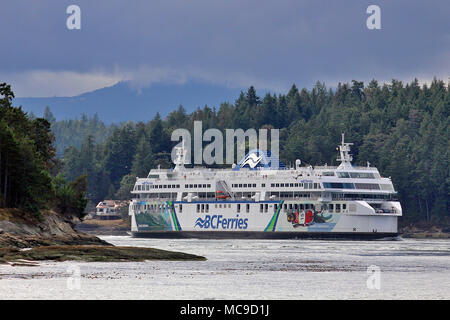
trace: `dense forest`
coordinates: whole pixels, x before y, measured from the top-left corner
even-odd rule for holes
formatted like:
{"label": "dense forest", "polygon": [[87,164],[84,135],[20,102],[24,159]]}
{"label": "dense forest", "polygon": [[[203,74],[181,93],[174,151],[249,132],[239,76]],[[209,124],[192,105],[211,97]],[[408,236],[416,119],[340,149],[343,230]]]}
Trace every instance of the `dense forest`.
{"label": "dense forest", "polygon": [[20,108],[13,107],[12,102],[14,94],[10,86],[5,83],[0,83],[0,208],[19,208],[35,217],[39,218],[43,209],[52,209],[68,217],[83,217],[87,201],[86,195],[87,183],[86,176],[78,176],[69,183],[62,175],[57,173],[62,169],[60,163],[55,156],[54,139],[50,123],[43,118],[36,118],[30,117]]}
{"label": "dense forest", "polygon": [[[53,132],[55,139],[54,145],[57,157],[61,158],[67,148],[73,146],[79,148],[82,144],[85,138],[90,135],[95,138],[95,143],[103,143],[112,133],[114,129],[118,128],[121,124],[114,124],[106,126],[99,118],[97,113],[90,117],[83,113],[80,119],[61,120],[57,122],[50,109],[47,105],[44,111],[43,118],[49,122],[51,126],[51,131]],[[37,119],[36,115],[31,111],[28,115],[30,119]]]}
{"label": "dense forest", "polygon": [[[56,121],[48,108],[44,116],[56,137],[55,145],[62,162],[56,171],[68,181],[75,181],[79,176],[87,175],[87,197],[94,203],[105,198],[127,199],[137,176],[146,176],[149,170],[159,165],[171,168],[170,153],[175,143],[170,141],[171,132],[179,127],[192,130],[194,121],[199,120],[203,122],[203,130],[217,128],[223,131],[228,128],[276,128],[280,129],[280,157],[286,163],[293,163],[298,157],[304,164],[319,165],[323,164],[336,165],[336,147],[340,141],[342,131],[346,136],[346,140],[354,143],[352,150],[355,164],[364,165],[368,162],[377,167],[383,176],[391,176],[404,208],[404,222],[425,221],[436,223],[447,222],[449,217],[449,187],[450,183],[449,164],[450,138],[449,124],[450,98],[450,83],[435,79],[431,84],[420,86],[417,80],[406,84],[396,80],[380,85],[375,79],[365,86],[363,82],[341,83],[335,88],[328,88],[320,81],[311,89],[298,89],[294,84],[287,94],[267,94],[260,98],[253,87],[241,93],[234,103],[223,103],[217,109],[206,106],[189,113],[181,105],[164,119],[158,114],[150,121],[120,123],[113,126],[105,126],[97,116],[75,120]],[[32,121],[43,122],[43,119],[36,118]]]}

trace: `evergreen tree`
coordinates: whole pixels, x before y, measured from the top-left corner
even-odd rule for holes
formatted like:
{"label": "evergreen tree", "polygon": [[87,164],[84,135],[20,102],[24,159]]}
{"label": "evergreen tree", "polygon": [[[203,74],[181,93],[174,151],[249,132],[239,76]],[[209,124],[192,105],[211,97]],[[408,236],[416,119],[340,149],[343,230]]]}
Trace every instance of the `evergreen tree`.
{"label": "evergreen tree", "polygon": [[48,106],[45,107],[43,118],[49,122],[52,126],[56,121],[56,120],[53,114]]}
{"label": "evergreen tree", "polygon": [[[202,121],[204,130],[213,127],[222,130],[229,128],[258,129],[263,127],[280,129],[281,160],[288,163],[300,158],[304,164],[316,165],[321,164],[336,165],[336,147],[344,131],[347,139],[355,144],[352,150],[356,164],[366,165],[367,161],[378,168],[382,175],[391,177],[404,209],[404,220],[449,221],[449,209],[450,97],[449,85],[435,78],[431,84],[420,87],[417,78],[406,84],[394,79],[389,83],[380,84],[372,79],[365,87],[362,81],[352,80],[351,84],[340,82],[335,90],[318,81],[312,89],[298,89],[294,84],[286,94],[266,94],[262,100],[257,95],[253,86],[240,94],[234,103],[222,103],[218,109],[205,106],[188,114],[181,105],[164,120],[158,113],[152,121],[105,126],[97,117],[92,119],[85,116],[80,120],[52,121],[50,116],[46,115],[56,136],[56,147],[57,153],[72,145],[64,154],[64,171],[68,180],[73,180],[81,174],[87,173],[89,199],[115,196],[126,200],[137,176],[146,176],[149,170],[158,166],[171,167],[170,153],[174,144],[170,140],[170,133],[177,128],[193,129],[194,120]],[[52,166],[51,138],[47,121],[41,119],[27,120],[23,112],[7,108],[14,95],[3,84],[0,103],[7,112],[0,113],[0,190],[3,203],[18,203],[11,189],[28,182],[13,164],[18,163],[21,169],[34,167],[34,173]],[[37,160],[26,164],[19,161],[24,153]],[[45,182],[45,175],[37,179]],[[32,145],[39,140],[39,146]],[[26,123],[18,126],[11,124]]]}
{"label": "evergreen tree", "polygon": [[142,136],[142,137],[138,144],[136,149],[136,153],[132,163],[132,176],[139,177],[146,177],[150,169],[154,167],[154,160],[151,147],[149,140],[146,136]]}

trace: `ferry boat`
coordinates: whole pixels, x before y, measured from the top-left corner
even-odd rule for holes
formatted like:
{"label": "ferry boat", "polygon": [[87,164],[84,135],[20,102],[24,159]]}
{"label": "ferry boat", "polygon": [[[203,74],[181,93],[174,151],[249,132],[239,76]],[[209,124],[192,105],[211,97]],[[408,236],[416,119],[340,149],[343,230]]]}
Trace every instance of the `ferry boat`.
{"label": "ferry boat", "polygon": [[390,178],[381,176],[377,169],[368,163],[367,167],[352,166],[351,143],[346,143],[342,134],[342,141],[339,146],[340,166],[301,166],[301,161],[297,159],[294,167],[287,167],[269,151],[253,149],[236,165],[228,169],[196,168],[185,168],[185,146],[177,147],[175,165],[174,169],[152,169],[146,178],[137,178],[132,194],[133,198],[129,206],[129,214],[131,218],[131,234],[135,237],[198,238],[316,238],[373,239],[397,236],[397,220],[402,214],[402,206],[396,198],[396,192]]}

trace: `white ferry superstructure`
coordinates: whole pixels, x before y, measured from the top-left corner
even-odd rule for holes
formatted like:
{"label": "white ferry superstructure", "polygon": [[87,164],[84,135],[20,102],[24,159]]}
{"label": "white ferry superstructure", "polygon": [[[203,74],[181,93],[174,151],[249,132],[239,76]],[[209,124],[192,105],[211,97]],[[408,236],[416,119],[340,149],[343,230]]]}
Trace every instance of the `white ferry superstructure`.
{"label": "white ferry superstructure", "polygon": [[339,147],[341,164],[336,167],[328,166],[302,167],[300,160],[296,161],[295,167],[288,168],[268,151],[252,150],[236,165],[229,169],[195,168],[185,168],[185,147],[178,147],[174,169],[152,169],[146,178],[138,178],[132,191],[133,197],[129,207],[129,214],[131,218],[131,234],[135,237],[162,237],[175,238],[184,237],[207,238],[328,238],[373,239],[397,236],[397,220],[402,214],[402,209],[390,178],[381,177],[376,167],[357,167],[352,165],[352,157],[350,153],[350,143],[346,143],[342,134],[342,141]]}

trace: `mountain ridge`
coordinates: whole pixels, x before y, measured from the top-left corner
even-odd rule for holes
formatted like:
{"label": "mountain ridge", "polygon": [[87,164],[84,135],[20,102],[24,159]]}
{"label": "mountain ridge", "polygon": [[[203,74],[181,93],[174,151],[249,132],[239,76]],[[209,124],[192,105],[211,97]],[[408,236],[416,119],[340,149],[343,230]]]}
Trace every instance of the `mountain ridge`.
{"label": "mountain ridge", "polygon": [[120,81],[113,85],[91,91],[72,97],[23,97],[15,99],[15,106],[22,106],[24,111],[32,112],[37,116],[42,116],[47,105],[57,120],[63,120],[79,118],[84,113],[89,116],[97,113],[100,119],[107,124],[128,121],[150,121],[157,113],[164,117],[171,111],[177,109],[179,105],[183,105],[187,112],[191,112],[198,108],[206,105],[218,108],[222,102],[233,102],[244,88],[235,88],[195,81],[190,81],[180,84],[156,83],[137,89],[128,81]]}

